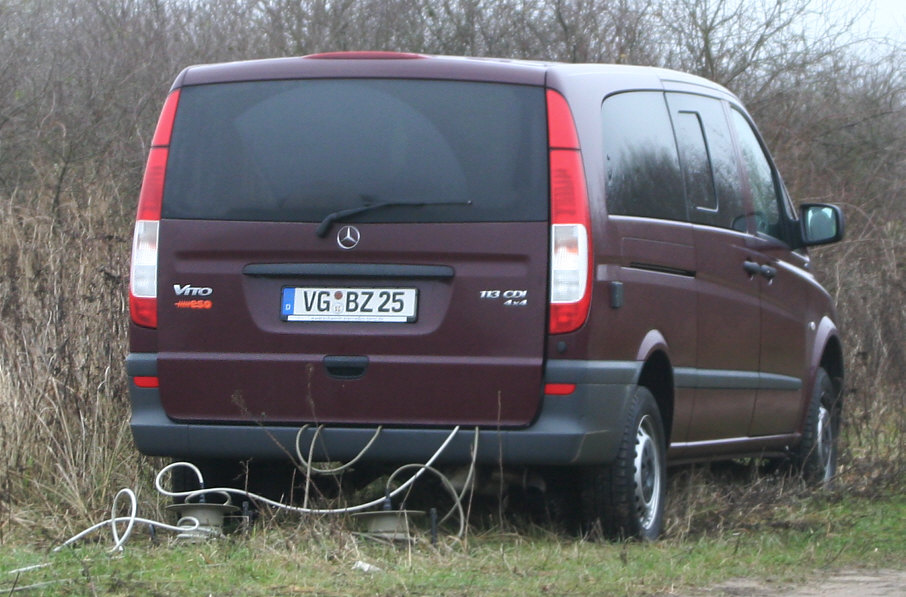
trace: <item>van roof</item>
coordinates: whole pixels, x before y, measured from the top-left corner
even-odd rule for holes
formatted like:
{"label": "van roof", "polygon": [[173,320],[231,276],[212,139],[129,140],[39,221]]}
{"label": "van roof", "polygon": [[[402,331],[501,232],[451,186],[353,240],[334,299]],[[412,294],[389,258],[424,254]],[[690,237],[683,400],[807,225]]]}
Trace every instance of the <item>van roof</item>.
{"label": "van roof", "polygon": [[390,52],[333,52],[299,57],[287,57],[191,66],[181,72],[174,83],[173,89],[184,86],[227,82],[305,78],[365,77],[398,77],[489,81],[518,84],[545,85],[552,76],[556,79],[577,79],[607,75],[619,80],[626,88],[692,86],[732,95],[725,88],[702,77],[658,67],[608,64],[573,64],[556,62],[490,58],[443,56]]}

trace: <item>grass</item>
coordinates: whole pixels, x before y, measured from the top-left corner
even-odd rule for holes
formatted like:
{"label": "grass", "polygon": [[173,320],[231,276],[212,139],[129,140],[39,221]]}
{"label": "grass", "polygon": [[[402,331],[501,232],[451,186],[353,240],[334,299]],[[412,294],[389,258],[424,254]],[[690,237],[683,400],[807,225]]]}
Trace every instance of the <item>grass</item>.
{"label": "grass", "polygon": [[[830,492],[807,497],[792,493],[762,508],[758,516],[746,521],[744,508],[734,507],[740,517],[710,528],[700,523],[695,530],[652,544],[607,544],[555,533],[536,526],[504,524],[473,532],[464,540],[444,539],[435,547],[424,536],[413,546],[382,544],[352,533],[342,521],[279,516],[221,540],[188,545],[159,534],[155,543],[144,530],[139,530],[121,554],[109,554],[109,534],[91,538],[75,548],[52,553],[19,544],[0,553],[0,593],[15,594],[29,586],[28,595],[398,595],[481,595],[569,594],[650,595],[686,591],[741,577],[782,584],[800,583],[840,568],[906,567],[906,498],[899,491],[889,490],[880,495],[851,496]],[[10,570],[40,563],[51,565],[11,575]],[[358,561],[381,569],[368,573],[355,568]]]}

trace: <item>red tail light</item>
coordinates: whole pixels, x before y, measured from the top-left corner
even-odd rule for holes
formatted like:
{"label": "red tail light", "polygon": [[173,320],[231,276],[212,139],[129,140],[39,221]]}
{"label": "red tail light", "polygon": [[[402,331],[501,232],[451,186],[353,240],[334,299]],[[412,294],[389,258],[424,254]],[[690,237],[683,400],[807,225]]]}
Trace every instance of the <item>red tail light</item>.
{"label": "red tail light", "polygon": [[329,52],[307,55],[302,58],[309,59],[405,59],[424,59],[428,56],[412,53],[405,53],[389,51],[337,51],[335,52]]}
{"label": "red tail light", "polygon": [[563,396],[572,394],[576,389],[577,385],[570,383],[547,383],[544,387],[544,394],[549,395],[556,395]]}
{"label": "red tail light", "polygon": [[179,98],[179,90],[170,94],[166,101],[157,125],[147,163],[139,199],[134,236],[130,277],[130,311],[132,319],[137,325],[153,328],[157,326],[157,288],[158,236],[169,144]]}
{"label": "red tail light", "polygon": [[133,377],[133,381],[137,387],[142,388],[159,388],[159,378],[155,376],[154,377],[146,376],[139,376],[137,377]]}
{"label": "red tail light", "polygon": [[593,259],[589,209],[585,174],[573,117],[565,98],[556,91],[547,90],[547,99],[549,139],[551,231],[550,298],[550,334],[574,332],[586,322],[590,306]]}

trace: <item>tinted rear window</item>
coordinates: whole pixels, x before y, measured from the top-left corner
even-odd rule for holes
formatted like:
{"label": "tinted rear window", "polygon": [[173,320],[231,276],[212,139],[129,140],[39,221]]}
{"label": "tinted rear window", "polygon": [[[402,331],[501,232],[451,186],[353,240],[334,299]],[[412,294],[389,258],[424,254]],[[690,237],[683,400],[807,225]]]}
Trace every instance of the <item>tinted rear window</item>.
{"label": "tinted rear window", "polygon": [[385,202],[472,202],[467,206],[392,207],[368,211],[348,219],[358,221],[484,221],[543,220],[547,218],[547,151],[544,94],[541,88],[500,84],[414,80],[327,80],[323,79],[232,83],[182,88],[174,129],[167,172],[163,211],[164,218],[288,221],[316,222],[338,210]]}
{"label": "tinted rear window", "polygon": [[602,130],[606,165],[606,192],[608,212],[614,214],[685,221],[687,214],[684,191],[673,131],[663,94],[658,92],[630,92],[612,96],[605,100],[602,107]]}

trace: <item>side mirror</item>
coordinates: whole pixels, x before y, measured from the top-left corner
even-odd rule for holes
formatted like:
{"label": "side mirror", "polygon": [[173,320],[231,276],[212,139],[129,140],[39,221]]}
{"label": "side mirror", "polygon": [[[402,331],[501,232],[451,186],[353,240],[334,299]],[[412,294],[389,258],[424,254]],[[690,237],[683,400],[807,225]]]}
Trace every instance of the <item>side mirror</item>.
{"label": "side mirror", "polygon": [[842,210],[837,206],[826,204],[801,204],[800,209],[800,219],[802,242],[802,246],[813,246],[833,243],[842,239],[844,235],[844,218]]}

